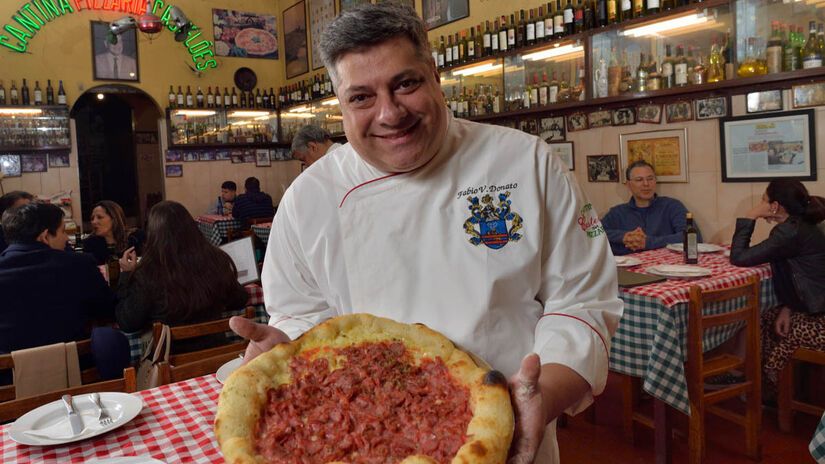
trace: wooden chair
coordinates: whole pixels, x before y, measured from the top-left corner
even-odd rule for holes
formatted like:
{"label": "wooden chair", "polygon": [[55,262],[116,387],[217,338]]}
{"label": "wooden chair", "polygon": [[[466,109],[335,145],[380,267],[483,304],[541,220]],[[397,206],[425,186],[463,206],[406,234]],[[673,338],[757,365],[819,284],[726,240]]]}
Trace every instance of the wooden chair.
{"label": "wooden chair", "polygon": [[[759,278],[752,275],[746,284],[720,290],[704,291],[697,286],[691,287],[689,307],[688,360],[685,364],[690,400],[689,434],[689,462],[699,464],[705,460],[705,413],[709,412],[745,427],[746,456],[756,460],[761,460],[761,447],[759,439],[761,424],[761,358],[760,341]],[[738,322],[745,322],[746,349],[744,358],[730,354],[723,354],[705,358],[703,351],[702,337],[705,329],[729,325]],[[704,391],[704,381],[709,377],[734,370],[743,371],[745,378],[744,382],[712,391]],[[702,308],[708,303],[742,299],[746,300],[745,305],[736,310],[721,314],[706,316],[702,315]],[[745,414],[741,414],[715,404],[746,394]]]}
{"label": "wooden chair", "polygon": [[811,363],[825,366],[825,352],[817,351],[804,348],[798,348],[790,359],[780,375],[778,391],[778,419],[780,431],[791,433],[793,429],[793,416],[795,411],[799,411],[819,417],[825,412],[823,408],[794,398],[794,389],[795,379],[794,372],[796,363],[803,362]]}
{"label": "wooden chair", "polygon": [[159,364],[159,377],[160,385],[167,384],[214,373],[224,364],[236,358],[240,355],[244,353],[245,349],[239,349],[238,351],[230,352],[202,359],[192,362],[175,366],[166,361]]}
{"label": "wooden chair", "polygon": [[[244,352],[249,341],[244,340],[238,342],[230,343],[191,352],[179,354],[170,354],[168,361],[172,366],[179,366],[215,356],[232,353],[236,356],[238,352]],[[220,334],[230,331],[228,318],[213,321],[189,325],[170,327],[171,341],[173,347],[176,340],[190,339],[207,335]],[[153,326],[153,349],[157,349],[162,326],[161,322],[155,322]],[[255,309],[252,305],[245,308],[244,318],[253,319],[255,314]]]}
{"label": "wooden chair", "polygon": [[252,227],[250,226],[260,224],[267,223],[271,223],[273,220],[274,216],[272,217],[247,218],[246,221],[247,227]]}
{"label": "wooden chair", "polygon": [[249,229],[235,229],[231,227],[227,229],[227,242],[231,242],[235,240],[247,237],[253,237],[253,242],[255,239],[255,235],[253,230]]}

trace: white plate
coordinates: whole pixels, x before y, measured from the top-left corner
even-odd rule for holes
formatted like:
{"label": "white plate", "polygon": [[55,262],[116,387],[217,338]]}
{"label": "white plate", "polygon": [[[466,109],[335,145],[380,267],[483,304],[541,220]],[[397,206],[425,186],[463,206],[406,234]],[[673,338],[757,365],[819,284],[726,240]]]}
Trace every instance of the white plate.
{"label": "white plate", "polygon": [[638,265],[643,262],[639,259],[634,257],[620,256],[615,256],[616,267],[630,267]]}
{"label": "white plate", "polygon": [[72,437],[65,406],[61,400],[54,401],[30,411],[19,418],[9,427],[8,432],[11,439],[21,444],[41,446],[70,443],[99,435],[120,427],[130,421],[141,412],[143,405],[141,398],[135,395],[118,392],[100,392],[100,398],[105,410],[112,416],[113,422],[106,426],[100,426],[97,420],[98,414],[98,409],[91,399],[89,394],[73,396],[73,403],[84,425],[84,430],[79,434]]}
{"label": "white plate", "polygon": [[687,278],[692,278],[703,277],[711,275],[712,271],[709,269],[697,266],[687,265],[674,265],[662,264],[647,267],[645,272],[666,277]]}
{"label": "white plate", "polygon": [[216,378],[222,385],[231,373],[239,367],[241,366],[243,360],[240,358],[236,358],[226,363],[219,368],[216,373]]}
{"label": "white plate", "polygon": [[[697,248],[699,253],[711,253],[715,252],[722,251],[724,248],[714,244],[702,243],[698,243]],[[673,243],[667,245],[666,248],[681,253],[683,252],[683,243]]]}

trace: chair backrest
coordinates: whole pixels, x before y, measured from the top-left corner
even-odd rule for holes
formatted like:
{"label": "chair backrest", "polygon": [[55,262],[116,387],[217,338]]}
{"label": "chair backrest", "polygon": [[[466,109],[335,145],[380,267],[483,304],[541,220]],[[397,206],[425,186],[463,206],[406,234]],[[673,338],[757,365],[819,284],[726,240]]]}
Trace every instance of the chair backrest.
{"label": "chair backrest", "polygon": [[[171,346],[174,346],[175,341],[195,338],[208,335],[221,334],[231,330],[229,326],[230,317],[202,323],[170,327]],[[191,352],[179,354],[170,354],[168,361],[175,366],[189,363],[214,356],[227,353],[234,353],[240,350],[245,350],[248,340],[238,341]],[[161,322],[154,322],[153,327],[153,349],[157,349],[162,327]],[[252,305],[245,308],[244,318],[253,319],[255,314],[255,309]]]}
{"label": "chair backrest", "polygon": [[[99,380],[100,376],[96,367],[92,367],[81,371],[81,384],[88,384]],[[14,385],[0,386],[0,402],[15,400],[15,389]],[[14,363],[11,353],[6,354],[0,354],[0,371],[9,370],[13,371],[14,367]],[[87,355],[91,353],[91,339],[84,339],[86,340],[77,341],[76,345],[78,356]]]}
{"label": "chair backrest", "polygon": [[159,364],[159,384],[163,385],[192,378],[215,373],[222,365],[236,358],[240,355],[244,353],[245,349],[238,349],[238,350],[215,355],[197,360],[189,363],[177,365],[173,365],[166,361]]}
{"label": "chair backrest", "polygon": [[[760,337],[759,322],[759,278],[751,275],[746,283],[735,287],[706,291],[697,286],[692,286],[690,290],[688,343],[688,375],[694,378],[702,378],[700,374],[703,367],[703,333],[705,329],[724,326],[740,322],[745,323],[746,337],[746,353],[756,353],[756,356],[749,356],[745,362],[746,376],[754,379],[758,374],[760,369],[759,348]],[[744,305],[732,311],[714,315],[703,316],[703,308],[706,304],[727,301],[735,301],[739,299],[745,299]]]}
{"label": "chair backrest", "polygon": [[273,217],[259,217],[257,218],[248,218],[246,219],[246,223],[248,227],[252,225],[260,224],[265,223],[269,223],[273,221]]}
{"label": "chair backrest", "polygon": [[115,391],[127,393],[133,393],[137,391],[136,384],[136,375],[133,367],[124,369],[124,377],[112,380],[91,383],[69,388],[54,391],[34,396],[2,402],[0,402],[0,424],[14,420],[29,411],[40,406],[59,399],[65,394],[76,395],[85,394],[95,392],[110,392]]}

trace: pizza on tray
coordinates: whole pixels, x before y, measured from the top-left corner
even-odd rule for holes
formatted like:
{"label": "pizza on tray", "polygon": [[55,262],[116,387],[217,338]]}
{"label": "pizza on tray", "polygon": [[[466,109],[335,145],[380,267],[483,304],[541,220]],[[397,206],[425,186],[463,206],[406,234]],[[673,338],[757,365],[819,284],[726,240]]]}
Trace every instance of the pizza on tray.
{"label": "pizza on tray", "polygon": [[501,373],[482,368],[444,336],[422,325],[411,325],[364,314],[355,314],[335,318],[318,325],[290,343],[280,344],[230,375],[220,394],[215,425],[215,434],[226,461],[231,464],[252,463],[468,463],[505,463],[513,432],[513,415],[506,380]]}
{"label": "pizza on tray", "polygon": [[263,29],[251,28],[247,28],[240,31],[234,38],[235,45],[246,50],[248,54],[257,55],[266,55],[277,51],[277,39],[269,32]]}

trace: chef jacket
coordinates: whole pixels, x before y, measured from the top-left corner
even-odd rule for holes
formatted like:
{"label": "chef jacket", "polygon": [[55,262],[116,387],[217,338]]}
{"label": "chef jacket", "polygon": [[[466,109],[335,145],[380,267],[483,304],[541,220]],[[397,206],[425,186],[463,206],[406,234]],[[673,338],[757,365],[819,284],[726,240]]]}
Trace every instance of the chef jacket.
{"label": "chef jacket", "polygon": [[[618,297],[615,262],[597,214],[564,165],[539,138],[511,129],[454,119],[448,114],[447,132],[439,151],[429,163],[411,172],[398,174],[383,172],[364,161],[348,143],[311,165],[286,191],[273,222],[262,273],[262,283],[270,324],[294,338],[319,323],[335,316],[363,312],[407,323],[422,323],[438,331],[509,377],[517,371],[525,354],[538,352],[542,363],[558,363],[572,368],[590,384],[593,394],[600,394],[606,383],[610,340],[623,311]],[[557,456],[554,427],[548,427],[550,437],[544,440],[552,457],[535,462],[552,462]],[[591,394],[567,411],[577,413],[592,402]]]}

